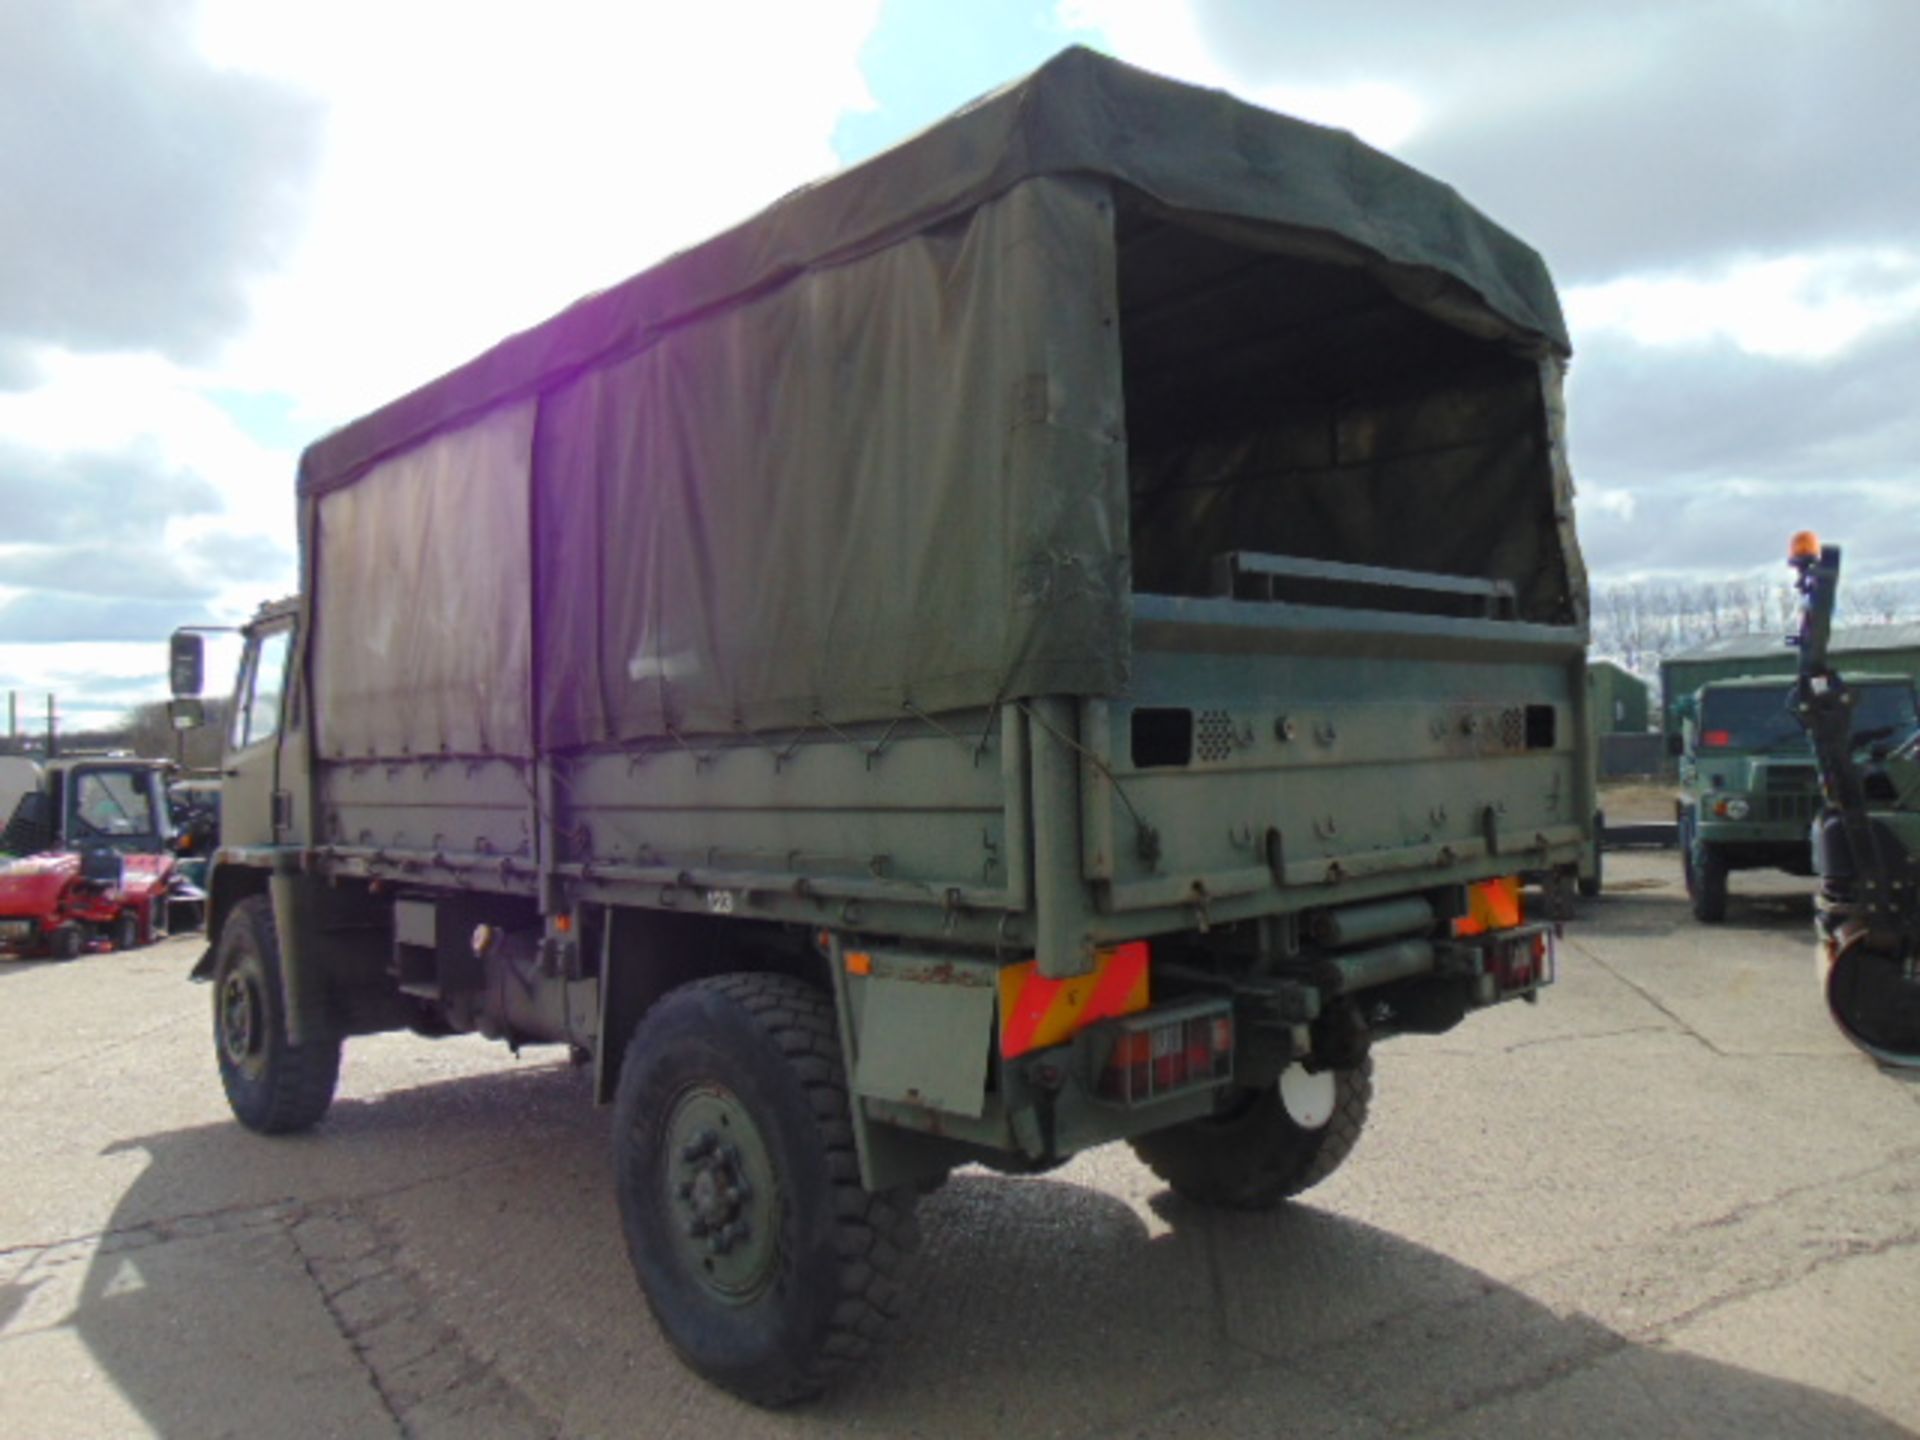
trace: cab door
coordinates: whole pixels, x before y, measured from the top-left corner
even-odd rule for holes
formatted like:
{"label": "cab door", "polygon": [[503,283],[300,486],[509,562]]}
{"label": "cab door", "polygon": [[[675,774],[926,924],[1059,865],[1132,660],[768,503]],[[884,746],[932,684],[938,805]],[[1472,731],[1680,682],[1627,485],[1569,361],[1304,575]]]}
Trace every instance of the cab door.
{"label": "cab door", "polygon": [[281,752],[288,725],[289,672],[293,652],[294,618],[290,615],[261,622],[248,632],[228,730],[222,792],[221,840],[222,848],[285,844],[292,836],[292,797],[281,781]]}

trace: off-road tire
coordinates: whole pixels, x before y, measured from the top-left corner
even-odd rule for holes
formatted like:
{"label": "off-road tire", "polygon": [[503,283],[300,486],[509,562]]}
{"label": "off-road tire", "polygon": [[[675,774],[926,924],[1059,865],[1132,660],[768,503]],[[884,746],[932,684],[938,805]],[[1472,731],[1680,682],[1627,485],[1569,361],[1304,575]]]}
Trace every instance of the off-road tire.
{"label": "off-road tire", "polygon": [[[213,971],[213,1038],[221,1081],[232,1113],[243,1125],[261,1134],[279,1135],[307,1131],[320,1121],[332,1102],[339,1075],[343,1039],[335,1032],[309,1033],[297,1047],[287,1040],[279,944],[270,902],[266,896],[251,896],[237,903],[221,928]],[[245,1007],[244,1017],[232,1007]]]}
{"label": "off-road tire", "polygon": [[49,956],[56,961],[68,961],[78,958],[86,949],[86,936],[82,927],[74,922],[67,922],[57,926],[48,933],[47,943]]}
{"label": "off-road tire", "polygon": [[139,918],[131,911],[122,911],[115,919],[110,931],[111,947],[116,952],[128,951],[139,947],[142,933]]}
{"label": "off-road tire", "polygon": [[1372,1062],[1370,1056],[1358,1067],[1335,1072],[1336,1096],[1332,1115],[1321,1128],[1304,1128],[1287,1113],[1277,1085],[1246,1094],[1242,1103],[1228,1114],[1198,1119],[1135,1138],[1129,1142],[1138,1157],[1179,1196],[1202,1205],[1244,1210],[1267,1210],[1330,1177],[1352,1151],[1364,1128],[1372,1093]]}
{"label": "off-road tire", "polygon": [[1692,912],[1696,920],[1704,924],[1718,924],[1724,921],[1727,909],[1729,869],[1726,856],[1721,847],[1711,842],[1701,842],[1697,860],[1690,858],[1685,870]]}
{"label": "off-road tire", "polygon": [[[871,1194],[861,1184],[833,1003],[820,989],[792,976],[738,972],[682,985],[654,1005],[634,1032],[622,1064],[614,1112],[614,1154],[617,1195],[630,1259],[648,1304],[671,1346],[697,1374],[753,1403],[773,1407],[812,1396],[865,1359],[902,1310],[909,1263],[918,1243],[912,1186]],[[770,1193],[751,1202],[767,1248],[763,1287],[743,1297],[719,1294],[678,1207],[688,1204],[679,1175],[688,1152],[670,1143],[670,1127],[691,1096],[720,1095],[751,1128],[772,1175]]]}

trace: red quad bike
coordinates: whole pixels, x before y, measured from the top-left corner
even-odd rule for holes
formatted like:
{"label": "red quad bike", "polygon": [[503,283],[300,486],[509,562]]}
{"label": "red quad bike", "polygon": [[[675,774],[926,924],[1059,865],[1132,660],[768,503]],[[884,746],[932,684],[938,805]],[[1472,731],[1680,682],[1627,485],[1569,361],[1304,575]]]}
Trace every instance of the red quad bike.
{"label": "red quad bike", "polygon": [[22,795],[0,839],[0,888],[0,957],[74,958],[103,944],[119,951],[148,943],[164,932],[168,897],[180,883],[169,847],[171,828],[164,796],[167,763],[115,757],[54,761],[45,768],[37,788]]}

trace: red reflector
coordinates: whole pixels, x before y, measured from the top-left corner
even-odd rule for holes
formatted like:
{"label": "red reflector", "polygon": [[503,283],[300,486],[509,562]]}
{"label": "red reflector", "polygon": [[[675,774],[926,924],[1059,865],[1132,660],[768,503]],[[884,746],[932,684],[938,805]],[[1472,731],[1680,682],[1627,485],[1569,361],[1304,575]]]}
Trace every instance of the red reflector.
{"label": "red reflector", "polygon": [[1118,1022],[1112,1048],[1097,1086],[1100,1096],[1132,1105],[1231,1077],[1233,1065],[1233,1023],[1230,1010],[1220,1010],[1216,1003],[1205,1005],[1205,1013],[1195,1014],[1193,1006],[1183,1006],[1159,1019],[1150,1011]]}
{"label": "red reflector", "polygon": [[1726,730],[1710,730],[1702,733],[1701,742],[1703,746],[1721,748],[1728,747],[1732,744],[1731,732]]}

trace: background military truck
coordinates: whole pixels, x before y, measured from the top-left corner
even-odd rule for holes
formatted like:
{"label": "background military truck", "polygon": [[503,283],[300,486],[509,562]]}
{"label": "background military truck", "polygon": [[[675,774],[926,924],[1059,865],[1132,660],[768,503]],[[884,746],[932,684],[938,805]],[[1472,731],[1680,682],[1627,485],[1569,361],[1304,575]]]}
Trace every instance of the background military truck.
{"label": "background military truck", "polygon": [[[1705,924],[1725,919],[1731,871],[1769,867],[1800,876],[1812,876],[1811,828],[1824,803],[1813,753],[1792,703],[1795,681],[1777,674],[1713,681],[1677,703],[1682,731],[1676,739],[1682,797],[1676,804],[1683,873],[1694,916]],[[1853,739],[1857,748],[1903,738],[1920,726],[1913,682],[1906,677],[1853,675],[1847,680],[1854,698]]]}
{"label": "background military truck", "polygon": [[1539,258],[1439,185],[1352,140],[1075,50],[904,144],[568,310],[310,447],[299,468],[302,589],[248,625],[229,738],[209,956],[218,1065],[236,1116],[265,1133],[308,1128],[328,1108],[344,1037],[398,1027],[572,1046],[614,1108],[615,1180],[632,1263],[668,1340],[704,1376],[762,1403],[808,1395],[862,1356],[898,1308],[917,1191],[969,1161],[1021,1173],[1124,1138],[1180,1193],[1210,1204],[1267,1207],[1327,1176],[1355,1142],[1368,1110],[1372,1041],[1451,1027],[1471,1008],[1535,993],[1552,975],[1548,927],[1522,922],[1511,875],[1577,862],[1595,809],[1585,761],[1585,601],[1560,403],[1566,331]]}

